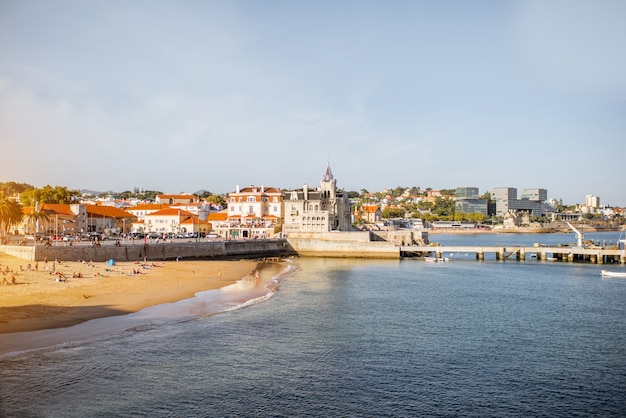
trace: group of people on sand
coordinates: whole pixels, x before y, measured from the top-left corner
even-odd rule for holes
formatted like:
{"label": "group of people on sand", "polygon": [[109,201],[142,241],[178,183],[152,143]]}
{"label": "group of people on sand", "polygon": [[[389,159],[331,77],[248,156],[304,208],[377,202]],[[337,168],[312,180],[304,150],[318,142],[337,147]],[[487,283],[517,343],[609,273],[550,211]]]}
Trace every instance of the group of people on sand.
{"label": "group of people on sand", "polygon": [[0,269],[0,270],[4,276],[10,274],[10,280],[5,277],[3,278],[2,283],[3,285],[8,284],[16,284],[17,281],[15,276],[17,273],[12,271],[7,265],[4,270]]}
{"label": "group of people on sand", "polygon": [[11,280],[9,281],[5,276],[3,279],[2,283],[3,285],[7,284],[16,284],[16,279],[14,275],[11,275]]}

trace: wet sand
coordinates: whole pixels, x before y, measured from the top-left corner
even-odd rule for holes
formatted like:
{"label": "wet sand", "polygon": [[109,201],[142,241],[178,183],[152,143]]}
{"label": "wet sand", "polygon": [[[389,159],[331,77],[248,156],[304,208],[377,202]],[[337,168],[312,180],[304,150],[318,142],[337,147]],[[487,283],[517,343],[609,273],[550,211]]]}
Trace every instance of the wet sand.
{"label": "wet sand", "polygon": [[256,271],[257,263],[252,261],[170,261],[141,264],[129,262],[121,262],[109,267],[103,262],[94,263],[84,262],[56,262],[52,261],[36,263],[6,255],[0,254],[0,290],[0,334],[48,329],[72,326],[92,319],[127,314],[149,307],[193,297],[197,292],[225,287]]}

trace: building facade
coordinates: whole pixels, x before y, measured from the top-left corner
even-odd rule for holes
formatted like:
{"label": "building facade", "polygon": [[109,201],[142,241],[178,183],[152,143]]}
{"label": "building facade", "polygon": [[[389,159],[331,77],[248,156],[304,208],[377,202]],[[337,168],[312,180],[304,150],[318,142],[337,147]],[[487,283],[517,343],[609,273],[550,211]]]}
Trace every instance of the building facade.
{"label": "building facade", "polygon": [[235,192],[229,193],[227,209],[221,212],[210,213],[207,219],[211,223],[213,232],[224,238],[233,239],[264,238],[270,238],[280,231],[282,226],[283,206],[283,198],[281,190],[273,187],[255,186],[246,187],[241,189],[237,186]]}
{"label": "building facade", "polygon": [[509,211],[518,212],[525,212],[537,217],[543,216],[553,211],[553,209],[547,202],[548,198],[546,189],[524,189],[520,199],[517,198],[517,189],[513,188],[494,188],[491,192],[492,198],[496,201],[495,216],[505,216]]}
{"label": "building facade", "polygon": [[548,194],[547,189],[537,188],[532,188],[530,189],[523,189],[520,196],[520,199],[533,201],[540,202],[546,202],[548,199]]}
{"label": "building facade", "polygon": [[351,214],[351,205],[346,193],[338,189],[330,167],[328,164],[318,188],[310,188],[305,184],[302,189],[293,190],[285,193],[284,208],[284,226],[283,231],[287,233],[343,231],[352,231]]}
{"label": "building facade", "polygon": [[480,213],[488,217],[488,202],[484,199],[479,199],[479,189],[476,187],[457,187],[455,190],[455,211],[462,213]]}
{"label": "building facade", "polygon": [[590,208],[599,208],[600,206],[600,198],[597,196],[591,195],[587,195],[585,198],[585,205]]}

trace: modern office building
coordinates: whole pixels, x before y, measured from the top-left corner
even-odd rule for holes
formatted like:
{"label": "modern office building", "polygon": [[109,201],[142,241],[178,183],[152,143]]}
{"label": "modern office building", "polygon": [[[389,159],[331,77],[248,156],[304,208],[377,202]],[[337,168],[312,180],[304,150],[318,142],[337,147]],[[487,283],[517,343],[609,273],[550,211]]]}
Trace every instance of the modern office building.
{"label": "modern office building", "polygon": [[488,202],[484,199],[479,199],[479,189],[476,187],[457,187],[455,191],[455,211],[462,213],[480,213],[486,216],[488,215]]}
{"label": "modern office building", "polygon": [[525,189],[522,191],[521,198],[517,199],[517,189],[506,187],[501,188],[496,188],[492,189],[491,194],[496,203],[495,215],[499,216],[503,216],[510,211],[530,213],[533,216],[539,217],[543,216],[552,209],[548,203],[547,190],[538,188],[532,189]]}
{"label": "modern office building", "polygon": [[511,202],[515,202],[517,199],[517,189],[513,188],[505,187],[498,188],[491,189],[491,197],[495,202],[496,206],[495,213],[496,216],[503,216],[509,211]]}
{"label": "modern office building", "polygon": [[455,190],[455,199],[459,200],[464,199],[478,199],[479,195],[479,189],[476,187],[457,187]]}
{"label": "modern office building", "polygon": [[528,189],[523,189],[520,196],[520,199],[525,200],[535,201],[542,202],[546,202],[548,199],[547,193],[547,189],[535,188]]}

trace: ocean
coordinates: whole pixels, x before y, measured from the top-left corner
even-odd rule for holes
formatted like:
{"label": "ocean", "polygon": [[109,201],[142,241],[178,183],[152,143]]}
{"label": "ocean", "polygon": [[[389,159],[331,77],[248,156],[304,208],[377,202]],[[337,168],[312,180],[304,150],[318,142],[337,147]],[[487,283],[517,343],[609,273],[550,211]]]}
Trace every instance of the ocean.
{"label": "ocean", "polygon": [[[83,325],[82,338],[35,350],[0,356],[0,417],[504,417],[626,416],[626,280],[600,277],[601,268],[626,272],[626,266],[560,262],[475,260],[463,254],[451,254],[451,262],[435,264],[413,259],[383,260],[300,258],[263,272],[270,290],[243,305],[228,304],[228,292],[211,291],[193,300],[138,314],[127,320],[111,318]],[[550,244],[575,241],[573,234],[543,235],[431,235],[431,240],[445,245]],[[619,234],[599,233],[587,238],[616,242]]]}

